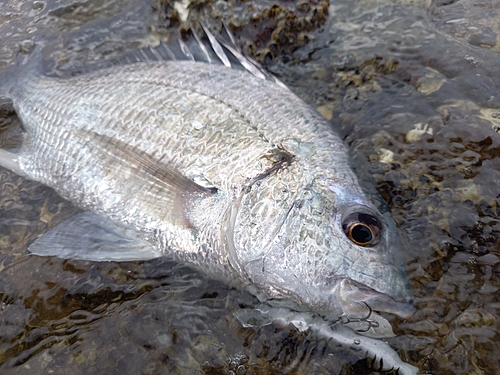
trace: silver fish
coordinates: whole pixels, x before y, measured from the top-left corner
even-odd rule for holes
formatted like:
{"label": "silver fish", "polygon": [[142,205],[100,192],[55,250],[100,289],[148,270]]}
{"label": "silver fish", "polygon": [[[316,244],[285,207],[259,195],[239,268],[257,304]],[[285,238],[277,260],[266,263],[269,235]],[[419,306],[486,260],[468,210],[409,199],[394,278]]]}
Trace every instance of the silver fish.
{"label": "silver fish", "polygon": [[375,312],[387,312],[408,318],[412,313],[411,294],[399,236],[389,213],[378,210],[361,188],[350,166],[346,147],[325,119],[284,86],[242,70],[195,61],[167,61],[163,62],[142,62],[98,71],[68,79],[51,78],[40,74],[27,74],[16,77],[8,92],[24,128],[22,144],[16,153],[1,150],[0,163],[27,177],[52,187],[62,196],[87,211],[45,234],[29,248],[35,254],[102,261],[148,259],[165,255],[182,262],[186,262],[217,279],[246,286],[259,297],[291,300],[330,319],[372,316],[373,321],[384,322]]}

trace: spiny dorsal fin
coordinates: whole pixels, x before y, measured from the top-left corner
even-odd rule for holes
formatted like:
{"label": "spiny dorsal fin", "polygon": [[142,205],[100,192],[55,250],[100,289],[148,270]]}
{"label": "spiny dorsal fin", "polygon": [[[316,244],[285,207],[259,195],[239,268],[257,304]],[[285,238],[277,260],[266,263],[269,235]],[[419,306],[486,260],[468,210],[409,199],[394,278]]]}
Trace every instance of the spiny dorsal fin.
{"label": "spiny dorsal fin", "polygon": [[[202,24],[201,25],[210,42],[210,44],[212,48],[223,64],[228,67],[231,67],[231,64],[221,45],[212,33]],[[198,37],[197,40],[201,40]],[[193,33],[195,33],[194,30]]]}
{"label": "spiny dorsal fin", "polygon": [[200,24],[203,35],[198,34],[196,30],[191,29],[191,34],[185,41],[179,36],[175,43],[166,43],[162,41],[155,47],[145,47],[127,53],[113,60],[103,60],[96,63],[88,64],[84,64],[79,67],[79,74],[119,65],[143,62],[174,61],[195,61],[213,64],[220,64],[233,69],[244,70],[261,79],[273,82],[285,88],[284,84],[263,68],[255,61],[248,57],[244,56],[240,49],[235,42],[234,37],[225,25],[223,25],[223,34],[215,36],[204,24]]}
{"label": "spiny dorsal fin", "polygon": [[248,57],[244,56],[240,49],[236,43],[234,37],[225,24],[223,24],[223,29],[229,40],[224,40],[223,35],[214,36],[207,27],[202,24],[201,25],[210,42],[211,47],[222,61],[224,65],[237,69],[238,67],[231,63],[229,58],[225,52],[227,50],[246,71],[259,78],[273,82],[285,88],[288,88],[283,83],[264,69],[260,64]]}

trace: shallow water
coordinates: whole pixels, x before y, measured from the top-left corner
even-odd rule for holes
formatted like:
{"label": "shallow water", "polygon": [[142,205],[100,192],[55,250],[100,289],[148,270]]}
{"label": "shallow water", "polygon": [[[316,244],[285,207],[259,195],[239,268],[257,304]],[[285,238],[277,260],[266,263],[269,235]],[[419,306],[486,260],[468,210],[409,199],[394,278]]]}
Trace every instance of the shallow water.
{"label": "shallow water", "polygon": [[[386,201],[406,241],[405,254],[408,263],[417,311],[411,322],[394,321],[398,337],[389,341],[405,360],[419,367],[424,374],[495,374],[500,363],[499,331],[500,205],[500,69],[498,62],[499,5],[493,1],[369,1],[302,4],[298,2],[195,2],[185,21],[182,3],[160,1],[64,0],[47,2],[11,0],[0,11],[0,70],[27,56],[36,43],[46,42],[45,67],[50,74],[77,73],[105,60],[112,61],[127,51],[173,39],[197,17],[214,26],[216,16],[231,24],[245,51],[261,62],[334,124],[349,143],[359,175],[367,184],[376,186]],[[27,256],[26,247],[36,236],[78,211],[45,187],[0,170],[0,373],[5,374],[45,373],[84,374],[112,373],[121,374],[205,373],[212,374],[322,373],[367,374],[370,362],[309,336],[273,327],[242,328],[232,313],[258,304],[253,296],[210,280],[188,268],[165,260],[104,264]],[[11,113],[2,113],[3,123],[14,119]]]}

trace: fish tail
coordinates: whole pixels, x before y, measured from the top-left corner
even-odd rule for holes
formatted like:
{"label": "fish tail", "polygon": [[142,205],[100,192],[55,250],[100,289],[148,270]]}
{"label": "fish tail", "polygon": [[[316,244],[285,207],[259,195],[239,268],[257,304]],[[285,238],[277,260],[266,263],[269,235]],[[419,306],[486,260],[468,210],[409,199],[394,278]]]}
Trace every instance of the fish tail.
{"label": "fish tail", "polygon": [[24,176],[24,174],[19,166],[17,154],[22,144],[24,132],[21,122],[16,114],[13,99],[13,93],[15,86],[20,84],[20,82],[27,81],[41,73],[42,51],[42,45],[40,44],[35,46],[29,54],[18,53],[14,64],[0,71],[0,166],[8,169],[17,174]]}
{"label": "fish tail", "polygon": [[[9,170],[21,176],[25,176],[18,162],[18,152],[22,146],[24,130],[23,129],[20,121],[15,112],[13,103],[8,96],[9,92],[7,91],[4,97],[0,97],[0,166]],[[2,96],[4,93],[2,90]]]}
{"label": "fish tail", "polygon": [[26,177],[19,164],[18,153],[22,145],[25,133],[23,129],[20,121],[15,112],[13,102],[7,97],[0,98],[0,166],[9,170],[21,176]]}

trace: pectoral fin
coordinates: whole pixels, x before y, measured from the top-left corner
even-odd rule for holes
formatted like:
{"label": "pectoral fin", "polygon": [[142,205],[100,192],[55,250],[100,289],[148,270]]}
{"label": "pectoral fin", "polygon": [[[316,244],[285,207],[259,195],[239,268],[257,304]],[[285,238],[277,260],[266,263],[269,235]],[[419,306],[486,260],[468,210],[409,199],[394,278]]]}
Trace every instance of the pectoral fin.
{"label": "pectoral fin", "polygon": [[146,241],[138,237],[135,231],[119,227],[110,220],[89,212],[85,212],[74,216],[46,233],[29,246],[28,250],[33,254],[41,256],[55,256],[66,259],[77,259],[97,261],[122,261],[145,260],[159,257],[163,254]]}
{"label": "pectoral fin", "polygon": [[194,199],[211,195],[217,192],[217,188],[206,188],[197,184],[166,163],[157,159],[136,147],[127,144],[117,139],[93,132],[77,130],[76,134],[86,141],[86,145],[102,158],[102,164],[106,174],[113,182],[116,187],[116,195],[122,196],[122,199],[143,212],[160,219],[177,225],[189,227],[190,223],[186,216],[187,203]]}

